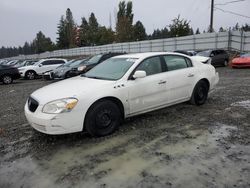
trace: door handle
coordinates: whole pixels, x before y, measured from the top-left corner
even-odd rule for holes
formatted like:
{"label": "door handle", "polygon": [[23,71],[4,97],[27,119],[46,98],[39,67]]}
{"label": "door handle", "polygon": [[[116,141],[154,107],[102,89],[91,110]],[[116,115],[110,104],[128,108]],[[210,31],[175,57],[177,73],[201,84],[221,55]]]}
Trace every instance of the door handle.
{"label": "door handle", "polygon": [[158,83],[159,84],[166,84],[166,81],[163,81],[163,80]]}
{"label": "door handle", "polygon": [[187,77],[193,77],[195,75],[191,73],[187,75],[189,76]]}

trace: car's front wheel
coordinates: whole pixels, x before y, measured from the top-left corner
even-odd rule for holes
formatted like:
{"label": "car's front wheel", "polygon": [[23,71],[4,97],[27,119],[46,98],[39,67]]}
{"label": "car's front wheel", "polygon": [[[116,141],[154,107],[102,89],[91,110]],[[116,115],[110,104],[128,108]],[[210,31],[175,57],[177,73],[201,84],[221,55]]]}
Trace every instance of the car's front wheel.
{"label": "car's front wheel", "polygon": [[33,71],[27,71],[25,74],[25,78],[31,80],[35,79],[36,73]]}
{"label": "car's front wheel", "polygon": [[8,85],[6,84],[11,84],[13,82],[13,78],[9,75],[4,75],[2,79],[4,85],[5,84]]}
{"label": "car's front wheel", "polygon": [[193,104],[197,105],[201,105],[205,103],[207,99],[208,95],[209,86],[208,85],[204,80],[200,80],[196,85],[193,91],[193,92],[190,102]]}
{"label": "car's front wheel", "polygon": [[86,116],[85,119],[85,128],[87,132],[93,136],[103,136],[108,135],[114,132],[119,126],[121,122],[121,113],[119,107],[113,102],[108,100],[104,100],[96,103],[92,105],[88,111]]}

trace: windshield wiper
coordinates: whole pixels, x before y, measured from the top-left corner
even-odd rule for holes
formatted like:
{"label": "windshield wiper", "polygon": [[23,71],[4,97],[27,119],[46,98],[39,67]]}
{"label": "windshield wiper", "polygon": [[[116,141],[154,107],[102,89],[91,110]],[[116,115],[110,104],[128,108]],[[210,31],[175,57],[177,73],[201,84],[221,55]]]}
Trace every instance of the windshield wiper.
{"label": "windshield wiper", "polygon": [[84,74],[81,74],[81,77],[84,77],[96,79],[109,80],[116,80],[114,79],[102,77],[92,76],[88,76]]}

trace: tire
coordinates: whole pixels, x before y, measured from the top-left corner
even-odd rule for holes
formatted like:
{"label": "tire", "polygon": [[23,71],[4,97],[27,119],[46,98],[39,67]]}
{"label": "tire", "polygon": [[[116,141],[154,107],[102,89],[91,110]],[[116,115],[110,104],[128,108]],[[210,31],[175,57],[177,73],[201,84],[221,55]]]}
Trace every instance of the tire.
{"label": "tire", "polygon": [[223,66],[226,67],[228,66],[228,60],[224,60],[224,62]]}
{"label": "tire", "polygon": [[116,104],[111,101],[107,100],[103,100],[92,105],[88,111],[86,116],[85,119],[85,126],[84,126],[87,132],[91,135],[96,137],[105,136],[110,134],[114,132],[119,126],[121,122],[121,113],[119,108]]}
{"label": "tire", "polygon": [[25,78],[31,80],[35,79],[36,74],[35,71],[30,71],[32,70],[28,71],[25,73]]}
{"label": "tire", "polygon": [[69,72],[66,72],[64,78],[65,79],[70,78]]}
{"label": "tire", "polygon": [[4,75],[2,78],[3,84],[7,85],[12,83],[13,82],[13,78],[9,75]]}
{"label": "tire", "polygon": [[202,105],[206,102],[208,95],[208,89],[209,89],[208,85],[204,80],[200,80],[196,85],[193,91],[192,96],[190,101],[192,103],[190,104],[199,105],[197,106]]}

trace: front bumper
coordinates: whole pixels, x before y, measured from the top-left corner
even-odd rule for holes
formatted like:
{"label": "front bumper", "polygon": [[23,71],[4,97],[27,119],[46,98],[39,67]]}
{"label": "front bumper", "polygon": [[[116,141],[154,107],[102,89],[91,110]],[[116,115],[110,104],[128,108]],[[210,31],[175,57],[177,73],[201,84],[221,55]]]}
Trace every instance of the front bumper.
{"label": "front bumper", "polygon": [[27,120],[32,127],[38,131],[47,134],[53,135],[66,134],[70,133],[79,132],[83,130],[83,116],[79,116],[79,112],[72,113],[72,112],[57,114],[50,114],[42,113],[42,107],[44,106],[39,105],[35,112],[31,112],[28,108],[28,105],[26,101],[25,108],[25,115]]}
{"label": "front bumper", "polygon": [[244,63],[240,64],[232,63],[232,67],[235,68],[250,68],[250,63]]}

